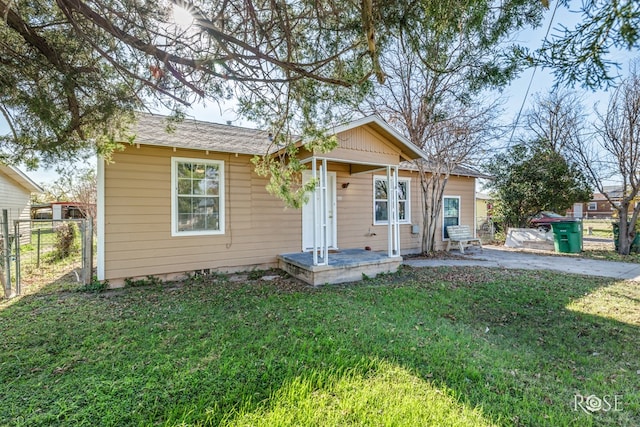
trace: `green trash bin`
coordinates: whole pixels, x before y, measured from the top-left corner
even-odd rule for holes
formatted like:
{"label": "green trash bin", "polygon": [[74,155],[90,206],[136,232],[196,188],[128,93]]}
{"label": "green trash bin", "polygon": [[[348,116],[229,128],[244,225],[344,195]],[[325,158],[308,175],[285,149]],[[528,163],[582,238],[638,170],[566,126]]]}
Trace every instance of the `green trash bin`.
{"label": "green trash bin", "polygon": [[[636,225],[636,234],[630,248],[630,252],[636,253],[640,253],[640,228]],[[619,250],[619,222],[612,222],[614,241],[615,252]]]}
{"label": "green trash bin", "polygon": [[552,227],[554,236],[554,246],[556,252],[565,253],[580,253],[582,250],[583,239],[582,241],[582,223],[579,221],[563,221],[561,222],[552,223]]}

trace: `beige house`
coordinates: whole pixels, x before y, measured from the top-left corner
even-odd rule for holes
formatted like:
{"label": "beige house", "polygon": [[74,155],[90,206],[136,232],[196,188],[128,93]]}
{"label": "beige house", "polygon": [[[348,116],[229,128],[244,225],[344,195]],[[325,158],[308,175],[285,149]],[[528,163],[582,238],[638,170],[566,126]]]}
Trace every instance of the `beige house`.
{"label": "beige house", "polygon": [[[30,220],[31,193],[43,193],[43,189],[35,183],[26,175],[18,169],[12,166],[0,164],[0,214],[5,208],[8,212],[9,228],[9,234],[15,234],[14,228],[14,220]],[[30,238],[29,234],[30,230],[29,223],[25,223],[21,225],[19,232],[23,241],[28,242]],[[3,219],[0,215],[0,223]]]}
{"label": "beige house", "polygon": [[[166,133],[162,116],[140,115],[135,143],[113,154],[112,162],[98,161],[98,277],[116,287],[125,279],[151,275],[170,278],[193,272],[230,272],[278,266],[309,283],[336,283],[396,269],[402,260],[401,253],[419,252],[422,202],[418,172],[400,168],[401,162],[423,158],[423,153],[379,118],[367,117],[333,129],[339,144],[332,152],[320,154],[301,150],[300,156],[308,167],[303,180],[315,176],[319,183],[308,204],[300,210],[285,207],[283,202],[266,191],[267,180],[256,175],[250,160],[255,154],[264,154],[269,144],[267,132],[190,120],[177,124],[174,132]],[[475,174],[452,176],[445,191],[445,213],[441,222],[473,225],[475,217]],[[440,234],[441,248],[446,243]]]}

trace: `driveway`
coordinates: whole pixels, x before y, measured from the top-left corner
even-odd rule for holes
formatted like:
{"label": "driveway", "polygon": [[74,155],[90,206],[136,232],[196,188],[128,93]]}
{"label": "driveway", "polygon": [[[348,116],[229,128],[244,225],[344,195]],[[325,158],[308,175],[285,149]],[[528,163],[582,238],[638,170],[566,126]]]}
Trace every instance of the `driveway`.
{"label": "driveway", "polygon": [[[519,250],[515,251],[501,246],[485,246],[482,251],[476,248],[468,248],[460,258],[430,259],[406,259],[403,264],[415,267],[464,266],[476,266],[515,269],[542,270],[550,270],[568,273],[611,278],[625,280],[640,281],[640,264],[598,260],[587,259],[576,256],[558,256],[527,252]],[[452,254],[460,254],[456,250]]]}

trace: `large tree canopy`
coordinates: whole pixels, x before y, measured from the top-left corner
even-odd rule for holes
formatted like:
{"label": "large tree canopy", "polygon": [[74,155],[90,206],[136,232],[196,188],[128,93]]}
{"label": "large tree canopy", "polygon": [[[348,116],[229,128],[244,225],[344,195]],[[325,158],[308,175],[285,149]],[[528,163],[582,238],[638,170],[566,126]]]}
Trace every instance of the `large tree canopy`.
{"label": "large tree canopy", "polygon": [[581,21],[573,28],[563,26],[542,49],[538,58],[539,63],[552,69],[559,83],[576,84],[592,89],[611,85],[616,77],[620,65],[614,57],[617,50],[637,51],[640,47],[640,3],[636,0],[574,0],[558,0],[558,4],[571,8],[582,16]]}
{"label": "large tree canopy", "polygon": [[55,158],[88,146],[108,150],[120,127],[122,116],[151,102],[160,102],[173,110],[203,99],[215,100],[260,90],[266,85],[307,80],[345,87],[364,82],[374,73],[382,81],[383,75],[377,63],[378,53],[376,31],[389,14],[397,15],[401,7],[393,1],[385,2],[384,11],[370,0],[333,2],[260,0],[187,1],[167,0],[144,2],[131,0],[0,0],[0,111],[10,126],[11,134],[0,141],[3,148],[0,160],[28,159],[39,154]]}
{"label": "large tree canopy", "polygon": [[[329,1],[301,0],[166,0],[143,2],[131,0],[0,0],[0,111],[12,133],[0,139],[0,160],[55,159],[87,147],[109,152],[124,120],[135,110],[159,103],[173,111],[202,100],[218,100],[233,96],[238,99],[244,113],[261,118],[276,111],[284,124],[296,114],[309,122],[316,113],[330,111],[326,103],[346,95],[335,88],[357,88],[346,96],[360,96],[376,80],[381,83],[386,77],[378,59],[384,54],[385,42],[401,30],[417,31],[421,23],[447,28],[452,37],[466,37],[465,31],[455,32],[455,23],[462,22],[481,30],[479,42],[493,46],[508,29],[539,20],[544,2],[540,0],[478,1],[455,2],[456,8],[437,0],[384,1],[360,0]],[[483,16],[495,15],[494,25],[483,29]],[[492,71],[485,64],[474,71],[480,77]],[[431,55],[417,42],[411,49]]]}
{"label": "large tree canopy", "polygon": [[536,142],[529,145],[521,144],[514,146],[506,152],[496,156],[485,168],[495,178],[489,183],[496,195],[496,219],[506,226],[524,227],[532,216],[542,211],[564,212],[575,203],[590,200],[591,191],[585,177],[578,167],[569,163],[558,153]]}

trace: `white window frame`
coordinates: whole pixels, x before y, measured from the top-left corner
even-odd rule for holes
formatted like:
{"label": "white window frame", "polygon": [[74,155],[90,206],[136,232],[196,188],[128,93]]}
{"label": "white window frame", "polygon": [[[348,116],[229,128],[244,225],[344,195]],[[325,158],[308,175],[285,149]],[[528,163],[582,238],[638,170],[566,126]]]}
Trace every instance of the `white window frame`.
{"label": "white window frame", "polygon": [[[402,182],[406,183],[406,200],[401,200],[398,196],[398,203],[405,202],[405,219],[399,219],[399,224],[411,224],[411,178],[407,177],[398,177],[397,180],[399,185]],[[382,200],[376,200],[376,181],[387,181],[387,177],[380,175],[373,175],[373,189],[372,193],[373,199],[373,225],[388,225],[388,220],[380,221],[376,220],[376,201],[386,201],[386,199]]]}
{"label": "white window frame", "polygon": [[587,208],[588,211],[597,211],[598,209],[598,203],[596,202],[589,202]]}
{"label": "white window frame", "polygon": [[[188,236],[215,235],[221,235],[225,233],[225,186],[224,161],[198,158],[172,157],[171,160],[171,235],[175,237]],[[219,224],[219,230],[200,230],[178,231],[178,163],[198,163],[210,165],[217,165],[219,173],[219,191],[218,195],[219,203],[219,212],[218,216]]]}
{"label": "white window frame", "polygon": [[461,196],[449,196],[445,195],[443,196],[442,205],[442,240],[445,241],[449,240],[449,238],[445,236],[445,231],[446,231],[444,210],[445,206],[444,200],[447,199],[457,199],[458,201],[458,224],[456,225],[460,225],[461,212],[462,208],[461,203]]}

